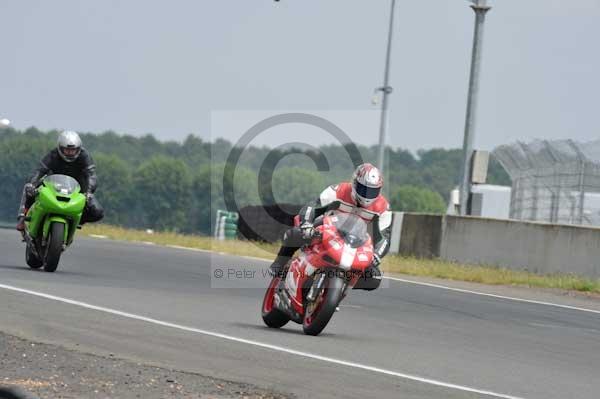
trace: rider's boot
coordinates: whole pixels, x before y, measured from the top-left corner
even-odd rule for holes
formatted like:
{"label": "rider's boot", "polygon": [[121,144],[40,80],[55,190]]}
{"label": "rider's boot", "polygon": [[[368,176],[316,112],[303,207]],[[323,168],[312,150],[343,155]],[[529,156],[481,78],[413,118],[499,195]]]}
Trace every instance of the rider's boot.
{"label": "rider's boot", "polygon": [[287,264],[296,251],[299,247],[292,246],[288,246],[286,240],[287,233],[284,237],[284,244],[280,249],[275,260],[269,269],[269,273],[272,277],[279,276],[283,278],[283,274],[285,273],[285,268]]}
{"label": "rider's boot", "polygon": [[22,213],[18,215],[17,220],[16,230],[22,232],[25,230],[25,214]]}
{"label": "rider's boot", "polygon": [[380,285],[382,280],[382,275],[381,271],[378,266],[369,266],[363,273],[363,274],[357,281],[353,288],[354,289],[365,290],[369,291],[377,289]]}
{"label": "rider's boot", "polygon": [[286,264],[289,259],[288,257],[277,256],[273,263],[271,265],[269,269],[269,273],[272,277],[281,276],[284,270]]}

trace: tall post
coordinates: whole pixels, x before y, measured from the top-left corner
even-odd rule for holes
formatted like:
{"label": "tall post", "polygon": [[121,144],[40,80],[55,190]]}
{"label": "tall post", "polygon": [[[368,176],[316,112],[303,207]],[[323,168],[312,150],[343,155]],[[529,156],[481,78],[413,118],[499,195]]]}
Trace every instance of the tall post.
{"label": "tall post", "polygon": [[471,0],[474,4],[470,7],[475,11],[475,23],[472,52],[466,115],[464,134],[463,149],[462,179],[460,189],[460,215],[467,215],[469,197],[471,189],[471,165],[473,150],[473,145],[475,130],[477,98],[478,94],[482,47],[484,28],[484,24],[486,13],[491,9],[486,0]]}
{"label": "tall post", "polygon": [[396,0],[391,0],[391,5],[389,25],[386,59],[384,75],[384,81],[383,86],[377,89],[378,91],[382,91],[382,97],[381,114],[379,139],[378,158],[378,166],[381,172],[383,172],[385,165],[386,132],[388,125],[388,113],[389,101],[388,97],[392,92],[392,87],[389,86],[391,59],[392,43],[393,39],[394,19]]}
{"label": "tall post", "polygon": [[579,193],[578,216],[578,224],[583,226],[584,220],[584,213],[585,191],[585,184],[586,164],[585,160],[581,160],[580,164],[579,175],[579,184],[578,182],[579,189]]}
{"label": "tall post", "polygon": [[579,146],[571,139],[566,142],[573,150],[577,155],[579,163],[579,174],[578,185],[579,195],[578,208],[577,223],[581,226],[584,222],[584,214],[585,192],[585,187],[586,165],[587,158],[581,150]]}

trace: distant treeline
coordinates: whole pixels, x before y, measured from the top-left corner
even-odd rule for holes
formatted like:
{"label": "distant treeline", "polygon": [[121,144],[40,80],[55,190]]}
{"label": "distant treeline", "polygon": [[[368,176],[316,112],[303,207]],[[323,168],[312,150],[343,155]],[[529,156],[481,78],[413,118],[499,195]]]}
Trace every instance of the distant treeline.
{"label": "distant treeline", "polygon": [[[106,211],[106,222],[125,226],[209,233],[215,209],[225,209],[223,194],[223,169],[232,148],[231,142],[220,139],[210,143],[190,134],[183,142],[159,141],[152,135],[137,137],[108,132],[101,134],[81,134],[84,145],[91,153],[96,162],[99,181],[98,197]],[[235,168],[234,181],[225,173],[228,182],[234,189],[236,207],[272,201],[268,193],[272,190],[274,202],[301,204],[316,197],[326,185],[349,179],[353,170],[352,163],[345,147],[338,144],[319,147],[327,162],[327,170],[319,171],[310,156],[295,149],[272,150],[266,147],[249,147],[244,150]],[[417,151],[416,156],[407,150],[388,148],[387,153],[389,161],[385,174],[386,188],[394,210],[443,212],[450,190],[457,185],[461,159],[461,150],[434,149]],[[19,131],[10,128],[0,129],[0,220],[11,220],[15,218],[22,187],[46,152],[55,146],[57,131],[42,132],[35,128]],[[492,159],[488,181],[493,184],[510,184],[509,178],[499,164]],[[376,147],[357,146],[365,162],[376,162]],[[263,179],[256,178],[260,171]]]}

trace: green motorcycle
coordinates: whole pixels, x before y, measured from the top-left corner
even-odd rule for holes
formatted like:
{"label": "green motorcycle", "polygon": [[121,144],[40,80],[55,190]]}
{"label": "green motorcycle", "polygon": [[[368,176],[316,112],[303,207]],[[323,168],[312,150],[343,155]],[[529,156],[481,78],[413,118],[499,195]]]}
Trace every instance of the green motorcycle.
{"label": "green motorcycle", "polygon": [[36,200],[29,210],[25,218],[25,230],[22,235],[26,244],[26,262],[32,269],[37,269],[43,266],[45,271],[54,272],[57,268],[62,252],[72,243],[76,230],[79,225],[86,203],[86,197],[81,192],[80,185],[73,177],[58,174],[45,177],[36,191]]}

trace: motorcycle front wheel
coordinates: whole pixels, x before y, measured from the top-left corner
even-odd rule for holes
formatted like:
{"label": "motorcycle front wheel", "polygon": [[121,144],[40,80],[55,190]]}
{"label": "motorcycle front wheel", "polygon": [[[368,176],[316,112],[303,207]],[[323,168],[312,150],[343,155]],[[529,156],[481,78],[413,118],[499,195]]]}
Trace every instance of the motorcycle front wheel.
{"label": "motorcycle front wheel", "polygon": [[328,323],[335,312],[338,305],[342,298],[346,284],[344,279],[338,276],[329,276],[325,281],[325,286],[318,297],[313,302],[305,304],[305,312],[303,322],[303,330],[305,334],[315,336],[321,333]]}
{"label": "motorcycle front wheel", "polygon": [[51,224],[49,237],[47,245],[46,256],[44,267],[45,272],[54,272],[57,268],[63,250],[65,225],[61,223],[56,222]]}

